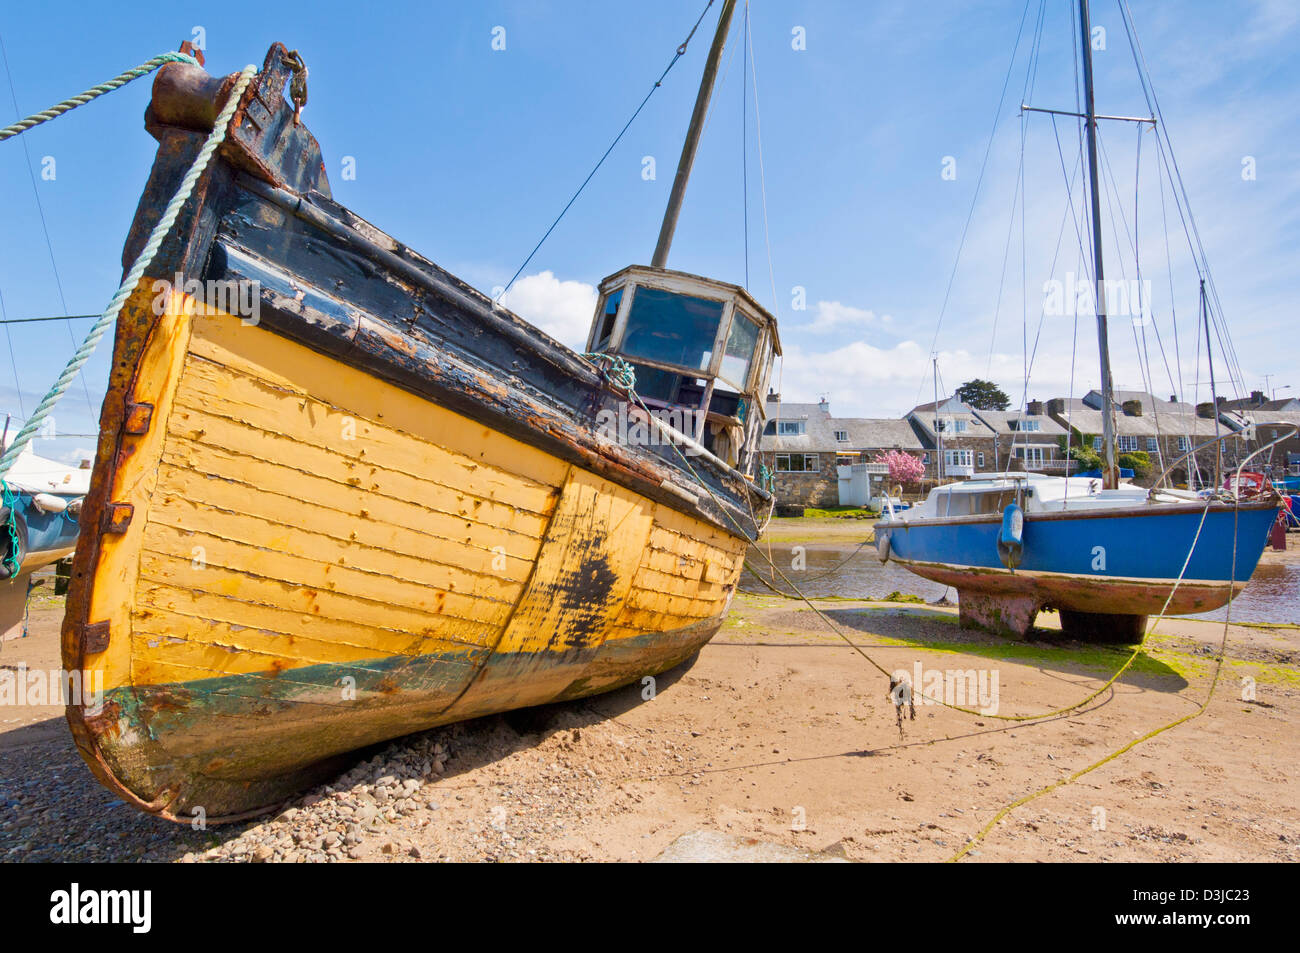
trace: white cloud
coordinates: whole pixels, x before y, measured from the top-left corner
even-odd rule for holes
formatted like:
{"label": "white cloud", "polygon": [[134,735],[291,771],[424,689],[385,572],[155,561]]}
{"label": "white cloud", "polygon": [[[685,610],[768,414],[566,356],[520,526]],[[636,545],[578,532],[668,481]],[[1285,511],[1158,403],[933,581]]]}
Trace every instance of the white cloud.
{"label": "white cloud", "polygon": [[96,453],[94,448],[78,446],[70,450],[53,453],[52,458],[62,463],[78,468],[83,460],[94,460]]}
{"label": "white cloud", "polygon": [[889,324],[893,319],[887,315],[878,317],[873,311],[858,308],[835,301],[823,301],[817,301],[816,310],[812,322],[803,329],[810,332],[819,333],[837,330],[879,326]]}
{"label": "white cloud", "polygon": [[558,280],[550,269],[519,279],[502,298],[502,304],[559,341],[577,350],[583,350],[596,305],[597,293],[593,285],[575,280]]}

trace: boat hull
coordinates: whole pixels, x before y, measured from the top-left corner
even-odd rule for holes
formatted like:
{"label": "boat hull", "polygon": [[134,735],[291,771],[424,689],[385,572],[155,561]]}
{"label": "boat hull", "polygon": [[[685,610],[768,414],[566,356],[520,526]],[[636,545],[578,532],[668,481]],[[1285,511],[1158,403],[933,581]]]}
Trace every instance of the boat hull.
{"label": "boat hull", "polygon": [[[137,359],[128,401],[153,407],[148,432],[97,463],[96,488],[130,519],[119,532],[101,533],[74,567],[72,616],[92,623],[65,625],[65,659],[104,694],[68,708],[75,738],[97,775],[133,804],[173,819],[226,819],[265,809],[335,768],[334,756],[414,731],[495,712],[594,694],[657,674],[695,654],[723,622],[740,570],[747,540],[275,334],[229,315],[179,305],[162,315]],[[128,304],[129,319],[139,317],[151,299],[143,286]]]}
{"label": "boat hull", "polygon": [[1023,637],[1039,610],[1048,608],[1089,615],[1147,616],[1164,612],[1175,615],[1209,611],[1221,607],[1245,587],[1256,566],[1277,511],[1276,502],[1247,502],[1240,505],[1152,504],[1139,509],[1025,516],[1022,563],[1013,571],[1001,565],[996,547],[1001,517],[876,523],[877,535],[889,535],[889,557],[920,576],[957,588],[963,603],[974,603],[964,621]]}
{"label": "boat hull", "polygon": [[[62,635],[63,664],[87,689],[66,708],[74,740],[95,775],[130,804],[174,820],[220,821],[265,811],[329,772],[351,751],[426,728],[511,709],[582,697],[654,676],[692,656],[721,625],[768,493],[711,455],[689,457],[675,444],[615,439],[598,422],[628,410],[629,395],[610,385],[597,367],[331,199],[320,150],[283,92],[301,62],[276,43],[231,121],[226,140],[119,315],[90,491],[85,498]],[[207,137],[225,85],[182,63],[160,68],[145,123],[160,145],[122,257],[128,269]]]}

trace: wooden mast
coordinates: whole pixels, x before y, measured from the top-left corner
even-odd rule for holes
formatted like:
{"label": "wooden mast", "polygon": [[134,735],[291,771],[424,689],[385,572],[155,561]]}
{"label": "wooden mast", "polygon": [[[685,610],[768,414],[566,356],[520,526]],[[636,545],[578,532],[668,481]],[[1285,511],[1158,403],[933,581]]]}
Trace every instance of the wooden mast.
{"label": "wooden mast", "polygon": [[1097,118],[1094,99],[1093,68],[1091,52],[1089,6],[1088,0],[1080,0],[1080,21],[1085,93],[1085,120],[1089,166],[1096,311],[1101,378],[1104,452],[1103,487],[1109,489],[1117,488],[1119,472],[1117,468],[1113,389],[1108,342],[1107,304],[1105,291],[1101,228],[1097,140]]}
{"label": "wooden mast", "polygon": [[717,27],[703,75],[666,210],[651,265],[657,268],[665,267],[705,120],[725,42],[734,10],[735,0],[724,0]]}

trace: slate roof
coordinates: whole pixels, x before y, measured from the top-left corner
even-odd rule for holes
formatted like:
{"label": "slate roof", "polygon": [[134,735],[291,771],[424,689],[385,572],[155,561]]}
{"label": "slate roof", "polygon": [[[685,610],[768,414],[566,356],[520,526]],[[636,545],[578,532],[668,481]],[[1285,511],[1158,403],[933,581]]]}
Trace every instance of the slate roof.
{"label": "slate roof", "polygon": [[[925,449],[909,420],[894,418],[856,418],[834,417],[828,413],[829,405],[789,403],[769,401],[767,405],[769,417],[759,445],[760,451],[847,452],[896,448],[917,451]],[[796,435],[777,435],[777,420],[804,420],[806,433]],[[844,431],[848,439],[842,442],[836,439],[836,431]]]}

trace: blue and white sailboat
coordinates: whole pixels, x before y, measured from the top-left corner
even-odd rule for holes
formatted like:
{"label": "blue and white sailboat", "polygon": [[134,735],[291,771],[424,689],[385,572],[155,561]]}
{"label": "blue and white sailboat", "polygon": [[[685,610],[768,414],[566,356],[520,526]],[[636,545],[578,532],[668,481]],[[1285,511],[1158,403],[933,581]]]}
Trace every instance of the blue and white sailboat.
{"label": "blue and white sailboat", "polygon": [[1088,0],[1079,0],[1079,14],[1086,113],[1076,115],[1085,123],[1090,182],[1092,250],[1101,372],[1105,462],[1101,478],[1057,477],[1019,472],[994,473],[933,489],[922,503],[905,512],[890,511],[874,526],[879,554],[928,579],[957,588],[961,623],[1023,639],[1042,609],[1059,609],[1063,630],[1072,637],[1123,642],[1140,641],[1151,613],[1185,614],[1208,611],[1224,605],[1245,586],[1256,566],[1282,501],[1275,492],[1246,499],[1222,490],[1201,493],[1121,484],[1116,455],[1113,388],[1108,343],[1098,178],[1097,116],[1094,105]]}

